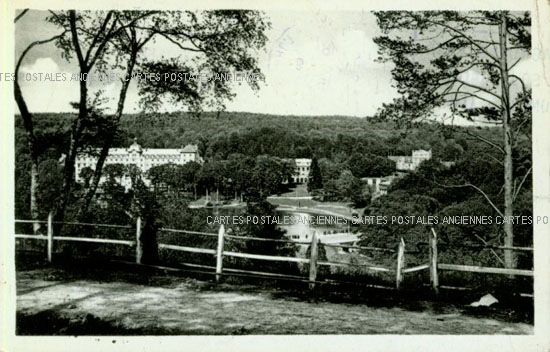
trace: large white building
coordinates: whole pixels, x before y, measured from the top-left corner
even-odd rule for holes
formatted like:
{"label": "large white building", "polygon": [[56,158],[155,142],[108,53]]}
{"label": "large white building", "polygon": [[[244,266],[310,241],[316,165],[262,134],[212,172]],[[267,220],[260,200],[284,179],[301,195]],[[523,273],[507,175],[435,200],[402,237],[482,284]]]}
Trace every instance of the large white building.
{"label": "large white building", "polygon": [[298,158],[296,159],[295,160],[296,168],[294,174],[292,175],[292,179],[293,183],[307,183],[310,171],[312,159],[306,158]]}
{"label": "large white building", "polygon": [[425,150],[419,149],[421,150],[415,150],[412,152],[412,156],[388,156],[388,158],[396,163],[396,170],[405,171],[413,171],[417,169],[420,164],[424,161],[432,159],[432,153],[431,149],[429,150]]}
{"label": "large white building", "polygon": [[[133,144],[127,148],[111,148],[105,162],[104,166],[111,164],[134,165],[138,167],[144,174],[153,167],[169,163],[181,165],[194,161],[202,164],[203,161],[199,154],[197,145],[188,145],[182,148],[176,149],[143,148],[138,144],[135,138]],[[81,175],[82,169],[88,167],[94,171],[98,156],[82,153],[77,156],[75,163],[75,176],[77,183],[82,180]],[[122,177],[120,183],[126,188],[131,187],[131,180],[127,177]],[[102,176],[100,183],[104,182],[106,176]],[[144,182],[148,183],[147,178]]]}

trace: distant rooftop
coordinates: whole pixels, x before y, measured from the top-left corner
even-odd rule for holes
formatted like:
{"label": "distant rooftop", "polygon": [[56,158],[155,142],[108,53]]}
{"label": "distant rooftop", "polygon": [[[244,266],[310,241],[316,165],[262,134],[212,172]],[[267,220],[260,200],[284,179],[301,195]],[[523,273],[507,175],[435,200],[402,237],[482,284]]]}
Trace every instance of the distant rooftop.
{"label": "distant rooftop", "polygon": [[181,152],[186,153],[197,153],[198,151],[198,147],[197,145],[189,144],[184,147]]}
{"label": "distant rooftop", "polygon": [[152,154],[159,155],[157,154],[170,155],[176,155],[182,153],[198,153],[198,146],[193,144],[189,144],[184,147],[180,148],[144,148],[138,143],[136,137],[131,145],[127,148],[109,148],[109,155],[124,155],[130,152],[136,152],[146,154]]}

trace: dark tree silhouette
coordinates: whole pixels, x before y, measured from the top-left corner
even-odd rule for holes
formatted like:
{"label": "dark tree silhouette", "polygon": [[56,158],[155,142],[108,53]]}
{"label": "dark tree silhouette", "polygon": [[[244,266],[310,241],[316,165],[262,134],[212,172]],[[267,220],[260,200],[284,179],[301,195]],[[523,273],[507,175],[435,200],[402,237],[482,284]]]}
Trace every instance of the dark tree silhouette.
{"label": "dark tree silhouette", "polygon": [[[502,136],[500,141],[489,140],[476,133],[470,134],[491,146],[504,167],[503,174],[504,199],[502,209],[479,187],[467,181],[450,186],[454,188],[472,188],[481,193],[498,214],[507,217],[514,216],[514,202],[531,170],[531,166],[516,180],[514,176],[513,151],[521,140],[530,137],[531,112],[530,103],[531,91],[520,77],[511,71],[516,65],[530,56],[531,48],[531,20],[529,12],[515,13],[504,11],[493,12],[483,11],[460,12],[448,11],[427,11],[423,12],[401,11],[375,13],[383,35],[375,39],[382,61],[392,61],[395,65],[392,74],[401,97],[382,108],[377,116],[383,119],[392,119],[410,124],[425,118],[437,107],[445,106],[449,109],[451,122],[456,117],[493,124],[502,128]],[[504,246],[514,246],[513,223],[507,222],[502,226],[505,233]],[[514,252],[508,249],[505,253],[506,267],[515,267]],[[471,77],[482,77],[472,81]]]}
{"label": "dark tree silhouette", "polygon": [[[254,11],[104,11],[79,11],[71,10],[52,12],[48,20],[71,34],[56,39],[56,44],[68,60],[76,56],[81,75],[105,72],[109,68],[122,70],[123,77],[115,114],[111,115],[112,128],[106,131],[100,144],[101,150],[96,164],[94,177],[79,211],[80,216],[85,213],[97,189],[104,163],[118,127],[123,111],[130,79],[137,68],[163,77],[178,72],[215,72],[246,71],[261,78],[256,56],[258,51],[264,47],[266,40],[264,32],[270,25],[261,13]],[[165,79],[158,80],[139,80],[138,86],[143,106],[152,109],[159,106],[165,99],[170,99],[172,103],[193,112],[198,113],[206,106],[223,111],[225,101],[235,97],[229,80],[212,80],[200,85],[198,81]],[[80,100],[76,105],[78,113],[72,124],[69,148],[65,160],[63,192],[57,211],[58,221],[63,219],[74,181],[74,163],[77,155],[80,151],[82,138],[91,107],[88,80],[80,80]],[[154,61],[146,59],[140,54],[154,39],[163,40],[176,46],[182,52],[192,56],[187,62],[180,62],[180,56],[164,58]],[[252,89],[258,89],[261,79],[246,81]]]}
{"label": "dark tree silhouette", "polygon": [[321,170],[319,166],[318,159],[314,156],[312,159],[308,181],[307,188],[309,192],[323,188],[323,182],[321,172]]}

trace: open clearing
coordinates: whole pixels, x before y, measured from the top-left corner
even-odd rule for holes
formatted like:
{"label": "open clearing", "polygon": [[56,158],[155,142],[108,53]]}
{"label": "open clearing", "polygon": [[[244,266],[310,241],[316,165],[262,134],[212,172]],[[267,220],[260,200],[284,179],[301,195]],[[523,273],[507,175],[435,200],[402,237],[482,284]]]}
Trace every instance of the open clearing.
{"label": "open clearing", "polygon": [[42,267],[17,271],[17,314],[18,334],[51,335],[100,335],[163,334],[167,335],[286,334],[533,334],[533,326],[522,322],[512,322],[492,316],[471,314],[470,307],[431,302],[416,302],[414,308],[390,304],[374,306],[362,303],[335,303],[319,298],[287,294],[285,290],[248,285],[223,284],[217,285],[211,282],[166,275],[128,273],[116,271],[91,274],[67,270],[57,267]]}

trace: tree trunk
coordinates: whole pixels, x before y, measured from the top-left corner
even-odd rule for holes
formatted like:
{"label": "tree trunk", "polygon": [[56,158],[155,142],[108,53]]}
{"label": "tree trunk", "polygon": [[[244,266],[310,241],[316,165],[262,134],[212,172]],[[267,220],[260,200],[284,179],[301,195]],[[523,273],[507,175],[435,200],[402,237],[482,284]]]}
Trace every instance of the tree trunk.
{"label": "tree trunk", "polygon": [[[38,178],[38,161],[34,157],[31,162],[31,175],[30,173],[31,178],[30,187],[30,212],[32,220],[38,220],[39,217],[37,201]],[[42,225],[38,222],[33,222],[33,233],[38,234]]]}
{"label": "tree trunk", "polygon": [[[78,116],[73,123],[71,130],[71,134],[69,148],[64,166],[64,175],[63,179],[62,192],[55,217],[57,222],[63,222],[65,216],[65,212],[71,196],[72,187],[74,180],[74,167],[82,133],[84,127],[82,122],[87,116],[87,85],[86,81],[82,80],[80,82],[80,99]],[[62,226],[58,226],[57,231],[59,232]],[[82,75],[83,74],[88,72],[81,71]]]}
{"label": "tree trunk", "polygon": [[[86,213],[93,198],[97,191],[102,174],[102,170],[110,148],[114,138],[116,130],[113,127],[113,131],[108,131],[95,167],[93,179],[87,192],[84,198],[84,201],[78,213],[77,218],[83,217]],[[117,126],[121,118],[123,111],[128,88],[130,83],[130,79],[122,80],[122,85],[117,106],[117,110],[114,117],[114,125]],[[137,57],[137,48],[134,48],[131,54],[127,70],[127,76],[131,78]]]}
{"label": "tree trunk", "polygon": [[[501,87],[502,107],[502,114],[504,145],[504,215],[506,219],[504,226],[504,231],[505,235],[504,242],[505,246],[514,246],[513,224],[510,220],[513,215],[513,178],[512,139],[510,123],[510,103],[509,82],[507,60],[507,22],[506,15],[503,11],[501,14],[501,22],[499,28],[500,54]],[[515,268],[516,264],[516,257],[514,252],[510,250],[505,250],[504,255],[505,265],[509,268]]]}
{"label": "tree trunk", "polygon": [[82,204],[77,215],[77,218],[82,220],[83,217],[86,213],[99,185],[101,179],[103,166],[106,159],[108,155],[109,148],[110,147],[106,145],[110,143],[111,136],[107,137],[103,146],[95,166],[94,174],[92,178]]}
{"label": "tree trunk", "polygon": [[142,262],[144,264],[154,264],[158,262],[158,255],[157,228],[154,224],[154,218],[150,218],[145,220],[141,236],[141,242],[143,247]]}
{"label": "tree trunk", "polygon": [[[31,159],[30,186],[30,215],[32,220],[38,220],[39,217],[37,201],[38,177],[38,154],[36,150],[36,144],[33,126],[32,115],[29,111],[23,96],[17,78],[14,83],[14,96],[22,117],[27,135],[27,142]],[[37,235],[41,227],[40,223],[36,222],[33,225],[33,233]]]}

